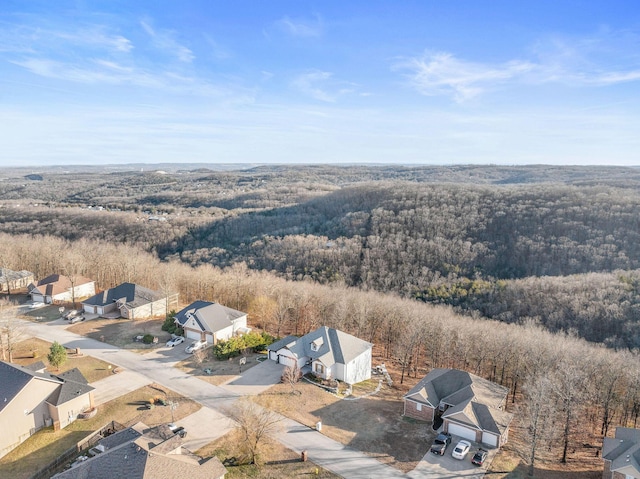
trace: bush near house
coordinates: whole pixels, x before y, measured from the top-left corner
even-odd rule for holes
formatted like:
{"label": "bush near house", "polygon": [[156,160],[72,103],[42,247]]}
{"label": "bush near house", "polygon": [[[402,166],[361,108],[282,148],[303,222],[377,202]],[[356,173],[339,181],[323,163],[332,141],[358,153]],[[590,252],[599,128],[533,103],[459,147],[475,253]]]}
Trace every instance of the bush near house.
{"label": "bush near house", "polygon": [[267,333],[250,332],[250,333],[240,336],[233,337],[226,341],[220,341],[213,349],[213,354],[220,360],[231,358],[240,355],[243,350],[247,349],[251,349],[255,352],[261,351],[265,349],[265,347],[274,342],[275,338]]}
{"label": "bush near house", "polygon": [[175,320],[176,310],[171,310],[164,322],[163,321],[162,330],[167,332],[171,334],[183,335],[184,333],[182,328],[176,324]]}

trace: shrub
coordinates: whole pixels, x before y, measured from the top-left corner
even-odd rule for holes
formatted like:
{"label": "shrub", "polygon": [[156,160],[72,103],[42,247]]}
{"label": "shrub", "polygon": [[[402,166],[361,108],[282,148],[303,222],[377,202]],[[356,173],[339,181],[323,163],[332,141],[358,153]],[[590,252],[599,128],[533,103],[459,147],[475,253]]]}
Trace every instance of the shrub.
{"label": "shrub", "polygon": [[178,329],[183,330],[176,325],[175,320],[176,311],[172,310],[168,315],[164,321],[161,329],[171,334],[176,334],[180,335],[182,334],[177,332]]}
{"label": "shrub", "polygon": [[275,338],[267,333],[250,332],[250,333],[240,336],[233,337],[226,341],[220,341],[213,349],[213,354],[220,360],[231,358],[240,355],[244,349],[251,349],[255,352],[264,350],[266,346],[272,343]]}
{"label": "shrub", "polygon": [[149,344],[153,343],[154,337],[152,334],[148,334],[148,333],[144,335],[142,340],[144,344]]}

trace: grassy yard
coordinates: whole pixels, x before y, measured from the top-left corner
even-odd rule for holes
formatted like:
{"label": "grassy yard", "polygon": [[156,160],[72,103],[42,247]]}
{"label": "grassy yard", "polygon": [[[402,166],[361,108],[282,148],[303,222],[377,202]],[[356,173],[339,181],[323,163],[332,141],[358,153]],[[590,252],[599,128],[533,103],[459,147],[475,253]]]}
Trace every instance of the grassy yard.
{"label": "grassy yard", "polygon": [[41,361],[47,366],[47,370],[53,374],[57,374],[74,368],[78,368],[90,383],[108,376],[112,373],[109,368],[110,364],[90,356],[78,355],[69,355],[67,361],[57,370],[49,365],[47,358],[51,343],[37,338],[31,338],[17,343],[14,353],[14,363],[24,366]]}
{"label": "grassy yard", "polygon": [[[262,450],[261,465],[249,465],[227,466],[228,472],[226,479],[262,479],[283,478],[304,477],[308,476],[324,479],[331,479],[341,477],[323,469],[311,462],[301,462],[300,455],[286,448],[277,442],[267,439]],[[240,441],[235,432],[231,432],[196,452],[200,457],[217,457],[221,462],[233,457],[239,458],[240,454],[237,447]]]}
{"label": "grassy yard", "polygon": [[[49,305],[39,308],[27,311],[21,316],[22,318],[38,322],[47,322],[56,320],[61,318],[58,305]],[[68,311],[68,308],[65,308],[65,311]]]}
{"label": "grassy yard", "polygon": [[[170,334],[161,329],[163,322],[162,320],[138,320],[116,319],[93,319],[71,325],[68,330],[77,334],[91,338],[121,348],[133,350],[144,353],[154,348],[164,346],[166,342],[171,338]],[[149,334],[158,337],[158,343],[148,345],[134,340],[135,336]]]}
{"label": "grassy yard", "polygon": [[[404,471],[412,471],[427,450],[434,435],[431,424],[407,419],[402,416],[403,408],[400,391],[384,385],[378,393],[355,400],[341,399],[303,380],[296,387],[300,394],[292,394],[290,385],[278,384],[254,399],[263,406],[276,411],[311,427],[318,421],[322,421],[322,433],[339,442],[373,456],[380,461]],[[371,393],[377,385],[377,381],[368,381],[354,388],[354,396]]]}
{"label": "grassy yard", "polygon": [[197,411],[201,406],[197,403],[174,392],[153,385],[149,385],[100,406],[97,415],[90,419],[84,420],[77,420],[64,429],[56,432],[51,427],[41,430],[0,460],[0,478],[26,479],[49,463],[63,452],[69,449],[96,430],[113,420],[128,425],[141,421],[149,426],[153,426],[172,421],[171,409],[167,406],[157,406],[150,410],[142,409],[142,404],[157,396],[177,401],[179,405],[174,412],[174,417],[176,421]]}
{"label": "grassy yard", "polygon": [[[244,372],[248,369],[258,364],[257,358],[266,356],[265,354],[253,353],[246,354],[246,364],[242,366],[239,365],[240,357],[232,358],[228,360],[219,360],[213,356],[211,348],[205,350],[205,357],[202,363],[198,363],[194,355],[176,365],[176,367],[203,380],[215,385],[220,385],[236,377],[241,371]],[[208,374],[205,370],[211,371]]]}

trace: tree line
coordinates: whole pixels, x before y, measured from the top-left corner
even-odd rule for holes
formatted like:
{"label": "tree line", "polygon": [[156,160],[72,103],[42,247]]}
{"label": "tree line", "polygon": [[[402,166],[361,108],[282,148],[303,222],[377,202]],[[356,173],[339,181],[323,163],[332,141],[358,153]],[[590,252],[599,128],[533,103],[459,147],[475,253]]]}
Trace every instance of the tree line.
{"label": "tree line", "polygon": [[451,307],[422,303],[396,295],[360,290],[342,285],[323,285],[302,281],[289,281],[263,271],[253,271],[241,263],[222,269],[207,264],[192,266],[176,261],[162,262],[153,255],[133,246],[86,240],[72,242],[52,237],[0,234],[0,257],[8,268],[33,270],[39,278],[51,273],[73,271],[95,279],[99,288],[107,288],[125,281],[132,281],[154,289],[179,292],[182,303],[186,304],[197,299],[215,301],[248,312],[251,324],[276,337],[291,333],[301,335],[323,325],[340,329],[376,344],[376,352],[385,362],[396,362],[401,372],[397,382],[402,384],[407,377],[419,378],[432,367],[449,367],[462,369],[497,382],[509,388],[508,410],[517,410],[518,421],[524,421],[532,437],[529,443],[533,460],[540,454],[535,449],[544,440],[559,459],[570,459],[573,448],[579,447],[586,430],[596,446],[614,425],[636,426],[640,415],[640,359],[635,352],[613,350],[584,341],[573,334],[548,332],[533,319],[519,325],[458,315]]}

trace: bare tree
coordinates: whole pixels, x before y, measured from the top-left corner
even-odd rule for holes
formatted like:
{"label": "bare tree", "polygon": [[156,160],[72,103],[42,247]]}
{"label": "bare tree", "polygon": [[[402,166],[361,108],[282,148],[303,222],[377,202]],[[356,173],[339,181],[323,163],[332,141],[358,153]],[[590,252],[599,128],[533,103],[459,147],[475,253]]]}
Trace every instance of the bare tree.
{"label": "bare tree", "polygon": [[8,355],[9,362],[13,362],[13,354],[16,344],[23,339],[24,333],[24,325],[15,317],[10,309],[13,303],[5,299],[0,301],[0,349],[2,349],[2,354],[3,360],[6,360]]}
{"label": "bare tree", "polygon": [[541,441],[548,440],[554,421],[554,417],[555,410],[553,402],[554,387],[548,377],[544,376],[537,376],[532,378],[523,386],[524,398],[524,406],[526,413],[525,417],[528,422],[528,428],[530,448],[529,455],[529,466],[528,475],[533,477],[538,446]]}
{"label": "bare tree", "polygon": [[294,366],[286,366],[283,371],[282,378],[282,382],[291,385],[291,394],[299,394],[299,392],[296,388],[296,384],[298,383],[302,376],[300,369],[297,364],[297,362],[295,362]]}
{"label": "bare tree", "polygon": [[237,428],[242,438],[242,443],[240,446],[247,455],[250,464],[258,464],[260,453],[260,448],[265,438],[275,433],[278,429],[279,423],[284,419],[280,415],[262,407],[248,398],[241,398],[226,410],[226,414],[237,423]]}

